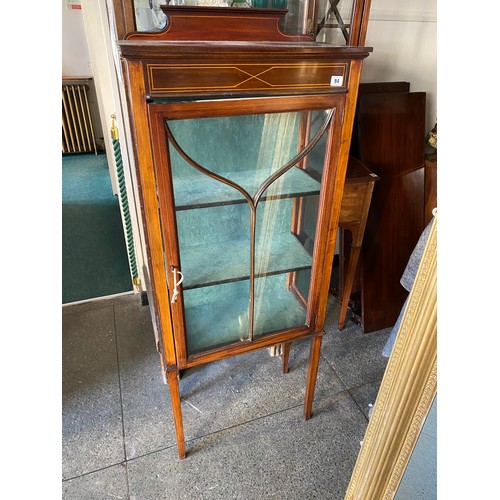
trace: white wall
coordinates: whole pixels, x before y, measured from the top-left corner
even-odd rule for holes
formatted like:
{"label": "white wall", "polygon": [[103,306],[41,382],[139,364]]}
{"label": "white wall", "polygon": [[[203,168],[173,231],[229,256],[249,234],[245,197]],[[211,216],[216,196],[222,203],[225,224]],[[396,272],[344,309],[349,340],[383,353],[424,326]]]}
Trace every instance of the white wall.
{"label": "white wall", "polygon": [[62,0],[62,77],[88,77],[92,76],[92,72],[83,20],[82,10],[76,9],[68,9],[66,0]]}
{"label": "white wall", "polygon": [[366,82],[397,81],[410,81],[410,91],[421,91],[426,92],[426,131],[430,131],[437,119],[437,0],[408,0],[404,2],[396,0],[372,0],[370,15],[365,46],[373,46],[373,51],[364,63],[361,81]]}
{"label": "white wall", "polygon": [[[106,13],[99,3],[94,0],[90,2],[83,0],[82,5],[83,23],[86,36],[89,57],[93,71],[94,82],[96,87],[99,110],[100,121],[104,131],[103,136],[108,162],[114,195],[118,193],[118,186],[112,142],[110,134],[112,123],[111,115],[116,112],[116,107],[112,90],[114,74],[113,60],[109,53],[105,37],[103,33],[103,27],[108,25],[107,17],[102,16],[102,10]],[[98,43],[91,43],[95,40]]]}
{"label": "white wall", "polygon": [[[68,8],[66,0],[62,0],[62,29],[61,33],[62,53],[62,77],[81,77],[92,78],[94,75],[88,47],[82,12],[82,9],[72,9]],[[89,104],[98,148],[101,149],[105,148],[104,135],[100,117],[99,108],[95,85],[89,89]],[[116,190],[113,183],[114,193]]]}

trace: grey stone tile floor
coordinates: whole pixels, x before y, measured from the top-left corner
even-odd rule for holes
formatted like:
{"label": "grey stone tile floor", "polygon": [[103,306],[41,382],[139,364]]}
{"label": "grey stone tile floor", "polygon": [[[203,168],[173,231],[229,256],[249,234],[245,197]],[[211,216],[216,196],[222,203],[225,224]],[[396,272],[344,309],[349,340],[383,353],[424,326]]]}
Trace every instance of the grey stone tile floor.
{"label": "grey stone tile floor", "polygon": [[343,499],[367,424],[370,406],[375,400],[387,361],[381,353],[391,329],[363,335],[359,326],[349,321],[341,333],[336,327],[339,308],[335,298],[330,296],[326,334],[323,341],[312,418],[305,422],[302,412],[309,342],[295,342],[292,346],[288,374],[281,373],[281,358],[272,356],[266,349],[186,370],[180,381],[181,396],[187,455],[185,460],[178,459],[168,386],[164,384],[148,307],[142,306],[138,293],[64,306],[62,312],[62,499],[241,499],[279,498],[284,499]]}

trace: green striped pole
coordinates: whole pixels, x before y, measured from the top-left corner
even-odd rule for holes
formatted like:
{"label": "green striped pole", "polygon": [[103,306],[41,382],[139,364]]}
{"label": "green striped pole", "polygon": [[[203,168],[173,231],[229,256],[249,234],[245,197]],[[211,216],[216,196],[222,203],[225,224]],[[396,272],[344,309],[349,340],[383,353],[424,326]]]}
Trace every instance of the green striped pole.
{"label": "green striped pole", "polygon": [[119,188],[121,206],[125,223],[126,239],[127,252],[134,285],[139,285],[140,281],[138,275],[135,253],[132,226],[128,202],[122,158],[118,130],[115,123],[116,115],[112,114],[112,121],[111,134],[117,173]]}

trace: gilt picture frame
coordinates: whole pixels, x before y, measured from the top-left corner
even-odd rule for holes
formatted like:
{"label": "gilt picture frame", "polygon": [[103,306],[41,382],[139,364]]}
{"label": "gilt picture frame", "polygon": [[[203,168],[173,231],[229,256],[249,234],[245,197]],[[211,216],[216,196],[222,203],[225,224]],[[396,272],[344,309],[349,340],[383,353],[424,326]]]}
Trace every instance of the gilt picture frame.
{"label": "gilt picture frame", "polygon": [[437,392],[437,213],[435,209],[433,222],[418,270],[387,366],[381,384],[349,484],[345,496],[345,500],[364,499],[390,499],[394,498],[420,433]]}

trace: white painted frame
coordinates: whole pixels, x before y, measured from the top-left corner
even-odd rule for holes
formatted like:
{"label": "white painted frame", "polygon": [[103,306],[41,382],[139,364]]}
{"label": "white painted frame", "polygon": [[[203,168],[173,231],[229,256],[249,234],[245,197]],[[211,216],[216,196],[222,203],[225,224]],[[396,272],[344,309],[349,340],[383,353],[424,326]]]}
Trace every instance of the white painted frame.
{"label": "white painted frame", "polygon": [[[98,105],[103,131],[105,145],[114,193],[119,195],[118,182],[111,134],[112,120],[112,115],[116,116],[115,122],[119,132],[119,138],[124,172],[124,176],[131,221],[135,255],[140,283],[134,286],[134,292],[143,291],[145,282],[143,268],[147,261],[144,231],[141,222],[140,200],[134,160],[131,147],[131,134],[128,119],[124,119],[128,114],[126,96],[116,42],[116,35],[112,30],[114,18],[112,11],[112,3],[107,4],[106,0],[82,0],[82,11],[95,87],[98,99]],[[125,239],[127,235],[122,206],[120,202],[120,208]]]}

